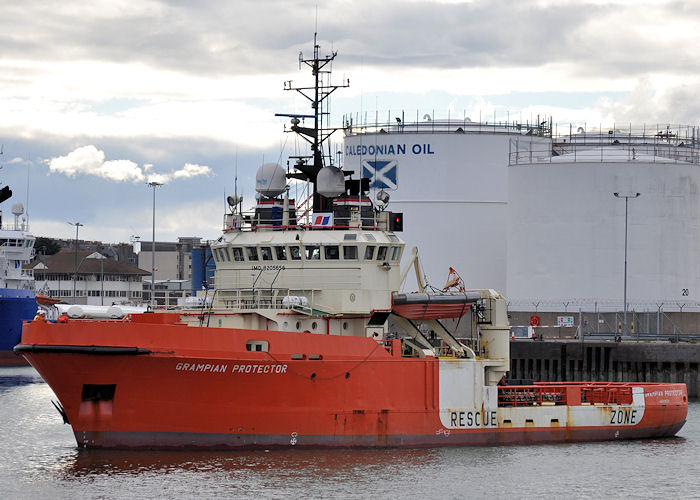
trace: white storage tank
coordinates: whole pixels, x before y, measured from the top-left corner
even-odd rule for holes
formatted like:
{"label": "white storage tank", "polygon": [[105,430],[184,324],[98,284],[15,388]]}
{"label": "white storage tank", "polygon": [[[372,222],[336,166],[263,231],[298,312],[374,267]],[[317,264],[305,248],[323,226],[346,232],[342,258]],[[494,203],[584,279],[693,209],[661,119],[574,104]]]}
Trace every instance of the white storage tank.
{"label": "white storage tank", "polygon": [[663,156],[640,152],[638,148],[605,147],[565,154],[543,163],[521,163],[510,166],[508,172],[509,209],[508,238],[508,296],[511,308],[531,310],[538,301],[540,310],[562,310],[565,302],[569,303],[569,311],[603,309],[622,310],[624,289],[625,233],[625,196],[632,196],[628,201],[627,296],[630,309],[645,310],[682,302],[696,302],[700,297],[700,166],[689,157],[679,157],[664,151]]}
{"label": "white storage tank", "polygon": [[[371,127],[367,129],[353,128],[344,139],[344,169],[354,171],[353,178],[368,177],[372,180],[372,200],[381,189],[390,194],[388,210],[404,213],[404,231],[400,236],[407,242],[407,249],[418,246],[424,271],[432,285],[441,288],[445,283],[450,265],[458,271],[469,288],[492,288],[506,294],[506,251],[508,200],[508,183],[507,170],[511,138],[520,138],[523,146],[532,144],[535,149],[548,149],[551,143],[547,129],[515,125],[489,125],[465,121],[428,121]],[[415,290],[414,273],[409,273],[407,291]]]}

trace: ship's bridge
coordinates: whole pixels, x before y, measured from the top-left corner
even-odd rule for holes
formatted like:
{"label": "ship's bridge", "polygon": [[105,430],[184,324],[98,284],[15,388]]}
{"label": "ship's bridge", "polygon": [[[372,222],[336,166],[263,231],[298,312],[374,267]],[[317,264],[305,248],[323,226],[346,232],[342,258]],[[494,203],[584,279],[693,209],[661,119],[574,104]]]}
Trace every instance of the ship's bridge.
{"label": "ship's bridge", "polygon": [[215,299],[221,306],[234,308],[287,307],[292,303],[328,314],[368,314],[372,309],[391,309],[391,293],[398,290],[400,283],[399,265],[405,244],[398,236],[387,228],[389,213],[379,213],[377,226],[316,229],[302,225],[276,230],[264,229],[245,226],[228,230],[211,248],[216,262],[215,287],[217,295]]}
{"label": "ship's bridge", "polygon": [[[340,182],[334,190],[322,185],[321,192],[332,195],[327,197],[331,211],[325,212],[313,211],[289,198],[286,184],[275,185],[274,180],[285,178],[278,167],[269,168],[264,165],[258,172],[265,170],[264,189],[258,188],[259,197],[252,211],[240,212],[240,199],[228,199],[232,211],[226,215],[224,232],[221,238],[211,246],[216,265],[214,302],[220,307],[237,309],[286,308],[293,306],[314,315],[330,315],[345,314],[369,315],[375,310],[390,310],[392,293],[398,291],[401,279],[400,264],[405,245],[396,233],[402,230],[402,215],[376,208],[362,189],[363,182]],[[377,202],[380,208],[387,204],[385,200]]]}

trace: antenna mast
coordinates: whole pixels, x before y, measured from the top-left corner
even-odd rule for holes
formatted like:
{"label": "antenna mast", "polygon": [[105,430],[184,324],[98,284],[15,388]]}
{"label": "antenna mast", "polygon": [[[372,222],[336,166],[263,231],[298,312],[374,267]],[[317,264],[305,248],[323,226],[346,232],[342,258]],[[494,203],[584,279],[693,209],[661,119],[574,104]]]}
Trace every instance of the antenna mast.
{"label": "antenna mast", "polygon": [[[291,130],[299,135],[311,145],[311,156],[295,156],[296,160],[294,167],[298,172],[287,174],[288,177],[312,182],[314,187],[313,200],[313,211],[318,212],[330,211],[330,201],[316,192],[316,179],[318,172],[323,168],[326,158],[330,166],[332,162],[332,156],[323,154],[323,145],[334,132],[343,127],[323,127],[323,118],[329,116],[329,112],[324,107],[324,103],[331,93],[339,88],[350,87],[347,78],[341,85],[334,85],[330,83],[331,69],[325,69],[336,57],[337,51],[323,57],[318,56],[320,47],[317,43],[317,33],[314,33],[314,47],[313,58],[306,60],[301,52],[299,56],[299,65],[305,64],[311,68],[314,81],[314,87],[292,87],[292,80],[285,82],[284,89],[296,91],[310,101],[313,111],[313,115],[300,115],[280,114],[276,116],[288,116],[292,118]],[[300,118],[314,118],[314,128],[300,126]],[[328,81],[324,83],[324,75],[328,75]]]}

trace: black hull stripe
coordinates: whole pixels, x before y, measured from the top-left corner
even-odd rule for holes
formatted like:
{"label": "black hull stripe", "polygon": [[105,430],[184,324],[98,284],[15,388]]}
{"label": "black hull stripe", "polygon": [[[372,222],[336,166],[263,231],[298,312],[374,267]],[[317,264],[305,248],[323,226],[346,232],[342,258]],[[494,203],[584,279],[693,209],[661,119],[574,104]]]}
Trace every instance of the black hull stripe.
{"label": "black hull stripe", "polygon": [[87,346],[65,345],[36,345],[38,344],[29,345],[21,344],[14,347],[15,353],[59,353],[102,355],[131,355],[150,354],[151,350],[135,347]]}

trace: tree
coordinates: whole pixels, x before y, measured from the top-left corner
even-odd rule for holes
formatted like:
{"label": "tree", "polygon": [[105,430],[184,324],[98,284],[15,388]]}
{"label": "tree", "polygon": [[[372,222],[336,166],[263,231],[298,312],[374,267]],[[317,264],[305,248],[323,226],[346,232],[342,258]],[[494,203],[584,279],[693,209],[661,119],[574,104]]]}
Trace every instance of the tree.
{"label": "tree", "polygon": [[37,254],[48,255],[53,255],[59,252],[61,248],[60,244],[55,240],[50,238],[42,237],[37,237],[35,243],[34,247]]}

